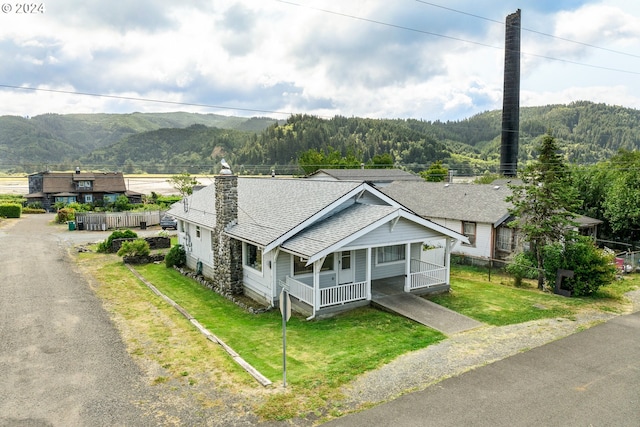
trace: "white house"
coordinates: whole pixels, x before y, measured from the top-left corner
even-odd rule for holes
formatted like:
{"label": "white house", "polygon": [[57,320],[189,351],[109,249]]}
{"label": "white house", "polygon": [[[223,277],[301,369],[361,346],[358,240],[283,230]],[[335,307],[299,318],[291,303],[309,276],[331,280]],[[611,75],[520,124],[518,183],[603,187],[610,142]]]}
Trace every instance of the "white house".
{"label": "white house", "polygon": [[[422,218],[367,183],[300,179],[262,178],[238,178],[231,174],[216,176],[213,184],[198,191],[172,207],[169,213],[178,219],[178,240],[186,249],[188,266],[200,272],[231,293],[241,293],[269,305],[277,304],[281,289],[285,287],[293,298],[294,308],[313,317],[370,303],[372,290],[380,280],[401,277],[405,292],[425,293],[449,289],[449,269],[450,249],[461,241],[468,242],[464,236],[443,226]],[[445,241],[445,255],[439,264],[420,261],[424,245],[432,240]]]}
{"label": "white house", "polygon": [[[380,190],[388,196],[401,203],[419,215],[443,226],[459,232],[468,238],[467,242],[461,241],[452,249],[452,253],[487,259],[506,260],[521,244],[517,231],[507,225],[514,218],[508,213],[512,205],[505,200],[513,192],[507,185],[493,184],[436,183],[424,181],[420,182],[395,182]],[[577,229],[580,233],[596,237],[597,227],[603,221],[579,215],[575,220],[578,225]]]}

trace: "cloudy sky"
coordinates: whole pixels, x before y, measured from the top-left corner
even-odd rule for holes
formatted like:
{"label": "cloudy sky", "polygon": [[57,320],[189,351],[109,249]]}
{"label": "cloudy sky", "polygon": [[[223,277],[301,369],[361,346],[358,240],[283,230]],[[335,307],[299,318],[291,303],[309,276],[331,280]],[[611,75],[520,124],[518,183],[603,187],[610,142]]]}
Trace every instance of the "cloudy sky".
{"label": "cloudy sky", "polygon": [[584,100],[640,108],[640,3],[626,0],[432,0],[290,0],[135,0],[45,0],[35,13],[18,13],[18,3],[3,3],[0,15],[0,115],[35,115],[45,113],[115,113],[177,111],[285,118],[291,113],[305,113],[328,117],[338,115],[383,118],[414,118],[428,120],[459,120],[487,110],[502,109],[505,16],[522,9],[522,61],[521,106],[531,106]]}

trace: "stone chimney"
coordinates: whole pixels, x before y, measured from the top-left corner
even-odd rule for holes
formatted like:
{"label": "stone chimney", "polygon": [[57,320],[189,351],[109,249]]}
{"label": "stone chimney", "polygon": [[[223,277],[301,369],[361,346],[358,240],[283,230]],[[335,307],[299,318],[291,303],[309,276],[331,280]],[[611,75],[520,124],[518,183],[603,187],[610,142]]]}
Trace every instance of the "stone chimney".
{"label": "stone chimney", "polygon": [[228,227],[236,223],[238,219],[238,205],[237,176],[229,173],[224,173],[214,177],[216,222],[212,238],[213,238],[214,285],[223,292],[232,295],[243,294],[242,273],[242,242],[231,238],[223,233]]}

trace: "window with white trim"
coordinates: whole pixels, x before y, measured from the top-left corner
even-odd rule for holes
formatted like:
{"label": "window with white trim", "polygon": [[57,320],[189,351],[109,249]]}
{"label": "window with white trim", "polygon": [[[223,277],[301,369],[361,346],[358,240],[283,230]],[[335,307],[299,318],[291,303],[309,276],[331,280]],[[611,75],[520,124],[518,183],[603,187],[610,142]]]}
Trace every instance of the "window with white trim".
{"label": "window with white trim", "polygon": [[200,226],[196,226],[196,231],[195,229],[196,237],[196,238],[200,239],[201,237],[201,231]]}
{"label": "window with white trim", "polygon": [[380,247],[376,248],[376,264],[382,264],[389,263],[400,262],[405,260],[405,245],[393,245],[391,246]]}
{"label": "window with white trim", "polygon": [[462,234],[466,236],[469,240],[469,244],[463,243],[463,245],[470,246],[475,246],[476,240],[476,224],[475,222],[471,222],[463,221],[462,224]]}
{"label": "window with white trim", "polygon": [[263,255],[262,253],[262,249],[254,245],[248,243],[244,243],[243,247],[244,251],[243,261],[243,265],[254,269],[258,271],[262,272],[262,259]]}
{"label": "window with white trim", "polygon": [[497,230],[496,244],[496,248],[501,251],[510,252],[512,251],[513,240],[513,236],[512,229],[505,227],[499,227]]}

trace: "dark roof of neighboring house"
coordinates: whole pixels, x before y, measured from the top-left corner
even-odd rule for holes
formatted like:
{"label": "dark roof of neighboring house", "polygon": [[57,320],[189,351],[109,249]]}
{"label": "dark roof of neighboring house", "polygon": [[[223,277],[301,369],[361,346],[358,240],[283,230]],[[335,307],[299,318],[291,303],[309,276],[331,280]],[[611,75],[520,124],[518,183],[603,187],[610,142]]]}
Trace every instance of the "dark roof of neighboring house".
{"label": "dark roof of neighboring house", "polygon": [[[498,226],[510,217],[508,212],[512,205],[504,200],[513,193],[507,185],[489,184],[475,184],[467,183],[451,184],[427,182],[395,182],[379,190],[422,217],[434,219],[438,218],[474,222],[488,223]],[[580,215],[573,219],[582,228],[604,223],[600,220]],[[511,184],[521,184],[521,181],[515,180]]]}
{"label": "dark roof of neighboring house", "polygon": [[395,182],[381,189],[381,191],[419,215],[426,218],[439,218],[475,222],[490,223],[497,226],[509,217],[508,210],[512,204],[506,202],[505,198],[512,193],[507,186],[502,185],[484,184],[454,184],[438,183],[422,181],[423,182]]}
{"label": "dark roof of neighboring house", "polygon": [[347,180],[356,181],[379,182],[406,181],[422,181],[421,177],[399,169],[320,169],[306,177],[316,179],[324,177],[332,178],[336,180],[346,181]]}
{"label": "dark roof of neighboring house", "polygon": [[125,193],[126,187],[123,174],[119,172],[92,173],[80,172],[82,173],[66,172],[45,172],[40,175],[42,175],[42,186],[43,192],[48,194],[55,193],[71,192],[76,191],[74,182],[81,181],[92,181],[92,193],[104,192]]}

